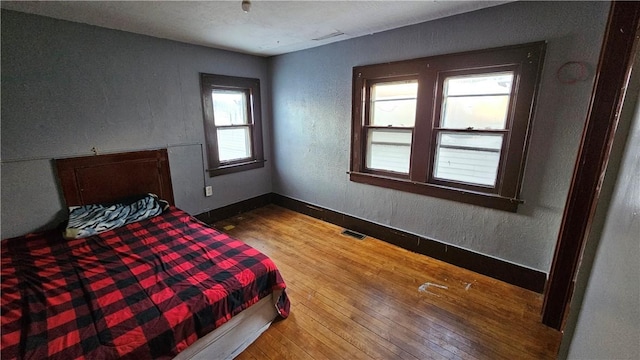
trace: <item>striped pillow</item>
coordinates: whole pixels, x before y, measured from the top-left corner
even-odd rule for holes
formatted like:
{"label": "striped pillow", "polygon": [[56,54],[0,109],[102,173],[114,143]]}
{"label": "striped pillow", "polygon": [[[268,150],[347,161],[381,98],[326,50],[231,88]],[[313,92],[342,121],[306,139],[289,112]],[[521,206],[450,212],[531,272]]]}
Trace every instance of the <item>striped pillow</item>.
{"label": "striped pillow", "polygon": [[167,202],[159,199],[154,193],[127,199],[118,203],[108,204],[97,204],[69,207],[69,218],[68,223],[63,235],[66,239],[82,238],[97,234],[123,226],[127,224],[157,216],[170,206]]}

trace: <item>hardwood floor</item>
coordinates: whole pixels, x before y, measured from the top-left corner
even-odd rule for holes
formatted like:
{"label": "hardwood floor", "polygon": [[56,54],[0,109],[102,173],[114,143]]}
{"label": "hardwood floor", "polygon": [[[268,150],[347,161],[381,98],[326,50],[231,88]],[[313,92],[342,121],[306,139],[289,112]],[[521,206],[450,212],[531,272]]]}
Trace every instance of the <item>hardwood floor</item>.
{"label": "hardwood floor", "polygon": [[421,255],[413,253],[370,237],[360,240],[341,234],[342,228],[274,205],[270,205],[214,224],[218,228],[246,242],[271,257],[279,268],[288,286],[287,291],[292,304],[290,316],[285,320],[276,322],[237,359],[552,359],[556,357],[561,337],[560,333],[539,323],[542,295]]}

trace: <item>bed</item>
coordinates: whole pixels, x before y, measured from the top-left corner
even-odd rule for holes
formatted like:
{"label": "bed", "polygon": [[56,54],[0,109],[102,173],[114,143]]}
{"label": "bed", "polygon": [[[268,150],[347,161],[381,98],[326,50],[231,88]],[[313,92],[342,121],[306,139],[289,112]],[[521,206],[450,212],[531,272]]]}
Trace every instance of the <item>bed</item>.
{"label": "bed", "polygon": [[167,152],[160,150],[57,160],[56,165],[64,197],[69,207],[108,203],[150,191],[166,201],[167,208],[160,214],[87,237],[63,238],[61,228],[1,241],[1,353],[2,359],[205,359],[229,359],[235,357],[268,328],[274,319],[287,317],[289,310],[284,281],[272,260],[253,248],[210,227],[174,206]]}

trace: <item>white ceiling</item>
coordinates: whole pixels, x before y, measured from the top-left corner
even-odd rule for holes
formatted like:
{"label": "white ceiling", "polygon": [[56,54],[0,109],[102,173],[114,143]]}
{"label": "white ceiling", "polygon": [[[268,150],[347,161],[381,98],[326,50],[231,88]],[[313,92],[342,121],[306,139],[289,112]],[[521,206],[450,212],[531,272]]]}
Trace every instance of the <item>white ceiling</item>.
{"label": "white ceiling", "polygon": [[[205,46],[264,56],[276,55],[309,48],[347,39],[502,4],[510,1],[453,1],[449,0],[383,1],[281,1],[253,0],[250,12],[244,13],[241,8],[241,0],[227,1],[1,1],[2,8],[104,27]],[[323,39],[332,34],[342,34]]]}

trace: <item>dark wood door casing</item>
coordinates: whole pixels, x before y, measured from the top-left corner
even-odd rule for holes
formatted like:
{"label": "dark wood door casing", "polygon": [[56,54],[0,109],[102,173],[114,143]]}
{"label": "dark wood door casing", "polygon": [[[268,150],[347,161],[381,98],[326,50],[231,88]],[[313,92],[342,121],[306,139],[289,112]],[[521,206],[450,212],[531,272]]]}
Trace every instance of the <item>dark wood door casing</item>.
{"label": "dark wood door casing", "polygon": [[590,231],[599,197],[604,173],[606,170],[629,78],[636,53],[639,33],[638,28],[640,16],[640,2],[620,2],[614,1],[611,6],[595,80],[595,84],[583,134],[559,233],[542,309],[542,323],[558,330],[563,330],[575,285],[574,281],[587,237]]}

